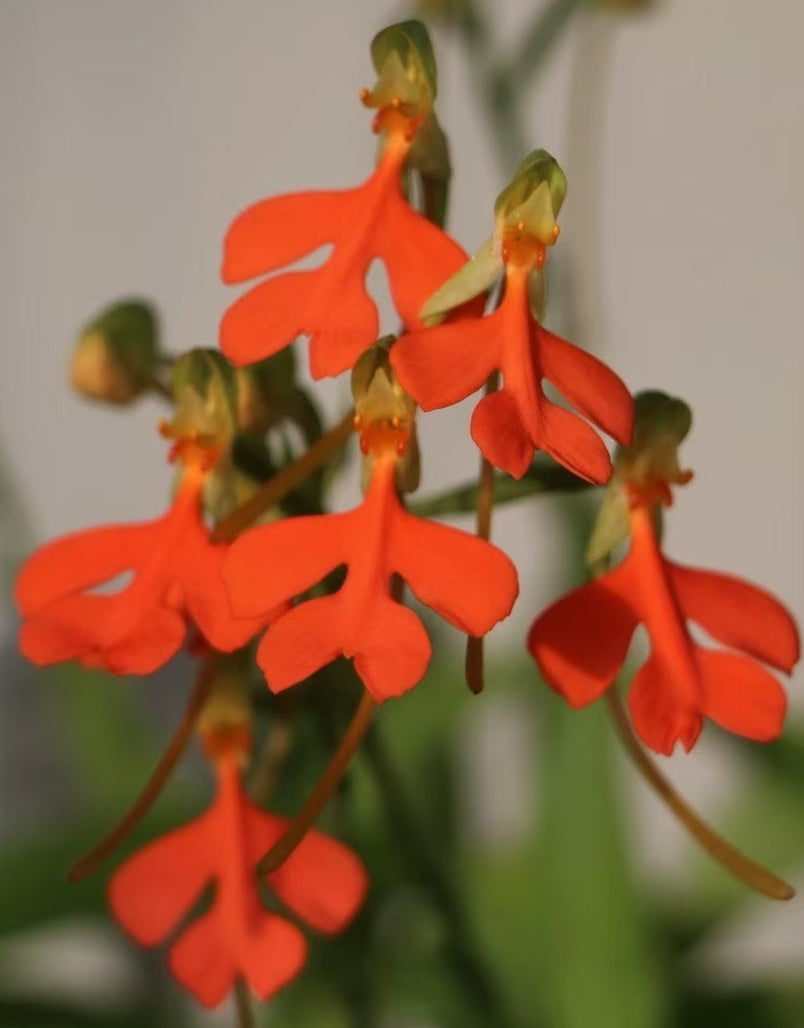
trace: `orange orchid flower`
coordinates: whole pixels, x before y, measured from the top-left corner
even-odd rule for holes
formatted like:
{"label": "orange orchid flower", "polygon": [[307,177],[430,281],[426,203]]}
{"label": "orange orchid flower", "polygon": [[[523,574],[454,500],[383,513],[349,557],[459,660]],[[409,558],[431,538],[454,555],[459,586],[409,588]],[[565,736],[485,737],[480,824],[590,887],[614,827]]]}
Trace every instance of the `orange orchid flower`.
{"label": "orange orchid flower", "polygon": [[[210,808],[197,819],[147,844],[118,868],[108,884],[107,897],[114,916],[127,933],[141,946],[155,946],[164,940],[191,910],[207,885],[216,884],[212,903],[200,916],[180,928],[170,948],[168,960],[172,976],[207,1008],[216,1007],[241,979],[261,999],[268,998],[301,971],[308,947],[300,928],[263,906],[254,867],[261,855],[284,834],[288,820],[261,809],[246,796],[241,777],[242,748],[218,744],[214,759],[218,791]],[[351,920],[362,902],[368,881],[361,862],[350,849],[322,833],[312,829],[280,868],[265,877],[265,883],[286,908],[316,930],[327,933],[338,932]]]}
{"label": "orange orchid flower", "polygon": [[[651,655],[636,673],[629,689],[628,706],[634,729],[645,744],[660,753],[670,754],[678,741],[688,751],[698,738],[704,717],[741,736],[763,742],[779,736],[786,708],[785,690],[760,662],[789,674],[799,657],[799,636],[793,616],[774,596],[748,582],[730,575],[679,565],[662,555],[657,537],[655,507],[673,502],[669,483],[684,484],[692,473],[669,467],[664,454],[665,468],[657,477],[637,457],[623,473],[630,547],[622,563],[563,596],[535,620],[528,635],[528,647],[546,681],[575,708],[589,704],[611,686],[626,657],[637,624],[644,624],[651,644]],[[686,626],[689,618],[730,650],[714,650],[695,641]]]}
{"label": "orange orchid flower", "polygon": [[517,573],[510,559],[492,544],[460,530],[427,521],[406,511],[399,500],[395,480],[397,462],[410,442],[410,430],[396,419],[390,423],[377,420],[362,424],[361,446],[372,459],[370,478],[363,503],[346,513],[294,517],[249,530],[234,543],[223,565],[234,611],[254,619],[312,586],[341,564],[348,567],[345,583],[335,593],[303,601],[276,621],[257,647],[257,660],[273,692],[296,684],[341,654],[351,658],[368,691],[379,701],[406,691],[422,679],[431,655],[430,641],[417,615],[390,596],[390,576],[400,574],[420,601],[469,635],[481,636],[510,612],[517,594]]}
{"label": "orange orchid flower", "polygon": [[[378,257],[386,266],[393,303],[406,327],[419,327],[418,312],[425,299],[466,261],[465,252],[444,232],[412,208],[400,189],[400,176],[424,125],[432,130],[434,89],[421,65],[423,60],[409,38],[411,22],[380,33],[404,29],[401,51],[388,48],[388,41],[374,57],[380,79],[373,92],[363,91],[364,104],[379,108],[372,128],[382,133],[382,148],[376,168],[361,186],[346,190],[298,192],[262,200],[244,210],[230,226],[224,240],[222,281],[235,284],[274,271],[329,243],[333,251],[319,268],[277,275],[250,289],[227,309],[220,327],[220,349],[238,366],[272,355],[303,333],[311,337],[309,369],[315,379],[348,370],[378,335],[378,310],[366,290],[364,281],[370,263]],[[419,47],[430,46],[423,26],[417,25]]]}
{"label": "orange orchid flower", "polygon": [[[230,651],[244,645],[266,619],[239,619],[232,616],[220,571],[227,545],[211,543],[202,516],[202,491],[212,458],[208,449],[189,440],[174,446],[171,457],[180,457],[182,468],[180,483],[168,512],[153,521],[131,525],[108,525],[72,533],[43,545],[24,562],[15,581],[14,597],[23,618],[19,639],[21,653],[37,664],[44,665],[77,658],[85,667],[102,668],[117,674],[148,674],[169,660],[183,643],[188,617],[216,650]],[[99,586],[127,572],[133,572],[133,579],[115,592],[96,592]]]}
{"label": "orange orchid flower", "polygon": [[471,435],[488,462],[518,478],[528,469],[536,449],[542,449],[578,476],[596,483],[606,482],[611,473],[611,462],[603,441],[586,421],[545,398],[541,383],[546,378],[579,411],[622,444],[629,441],[633,416],[631,396],[619,377],[595,357],[545,329],[534,315],[532,297],[541,290],[541,272],[547,248],[559,235],[555,221],[565,188],[563,176],[555,161],[541,150],[523,160],[512,182],[497,200],[495,233],[470,262],[428,300],[421,314],[426,317],[440,315],[487,288],[501,269],[504,274],[504,291],[498,309],[483,318],[464,318],[409,332],[399,338],[390,355],[393,368],[404,389],[426,410],[448,406],[475,392],[496,369],[502,372],[503,387],[481,398],[471,419]]}

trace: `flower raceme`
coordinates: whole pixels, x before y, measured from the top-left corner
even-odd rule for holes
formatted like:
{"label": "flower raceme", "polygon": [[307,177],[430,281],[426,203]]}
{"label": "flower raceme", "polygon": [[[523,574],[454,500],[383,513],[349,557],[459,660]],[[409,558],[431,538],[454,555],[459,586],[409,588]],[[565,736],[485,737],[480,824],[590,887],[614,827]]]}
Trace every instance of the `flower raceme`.
{"label": "flower raceme", "polygon": [[[169,510],[156,520],[134,525],[108,525],[72,533],[42,546],[25,561],[16,579],[14,595],[23,619],[19,639],[20,649],[31,661],[43,665],[77,658],[86,667],[103,668],[116,674],[149,674],[173,656],[184,640],[188,618],[216,650],[231,651],[243,645],[266,620],[233,618],[221,575],[221,564],[228,546],[211,542],[202,517],[202,489],[215,454],[200,442],[185,438],[175,445],[171,454],[181,462],[181,480]],[[116,591],[104,593],[92,591],[98,586],[132,570],[134,579]]]}
{"label": "flower raceme", "polygon": [[565,193],[564,175],[552,157],[538,150],[523,161],[512,182],[497,200],[495,233],[474,258],[429,299],[422,312],[425,317],[441,314],[489,287],[500,270],[504,269],[504,290],[498,309],[485,317],[467,318],[406,332],[394,346],[390,360],[403,387],[426,410],[448,406],[477,390],[496,369],[502,371],[503,387],[484,396],[476,406],[471,423],[471,435],[488,462],[518,478],[529,468],[535,449],[543,449],[578,476],[598,484],[608,480],[612,466],[604,443],[587,422],[547,399],[540,384],[543,377],[552,383],[576,408],[621,443],[629,442],[632,423],[632,398],[622,381],[598,359],[545,329],[532,311],[532,299],[539,293],[546,249],[559,235],[555,221]]}
{"label": "flower raceme", "polygon": [[[287,820],[260,808],[246,796],[241,778],[242,748],[231,744],[231,734],[211,741],[218,790],[210,809],[197,819],[162,836],[135,853],[115,872],[108,886],[108,903],[117,921],[138,944],[151,947],[165,940],[190,912],[208,884],[216,884],[212,903],[200,916],[179,928],[169,951],[169,967],[176,980],[208,1008],[217,1006],[241,978],[261,1000],[269,997],[300,972],[306,956],[307,942],[298,927],[263,906],[254,867],[258,859],[286,831]],[[280,868],[265,877],[265,884],[287,909],[319,932],[334,933],[345,927],[361,905],[368,883],[361,861],[345,845],[312,829]]]}
{"label": "flower raceme", "polygon": [[371,93],[364,91],[364,103],[379,107],[374,128],[382,133],[382,150],[375,170],[364,183],[355,189],[291,193],[261,201],[245,209],[230,226],[224,242],[222,277],[227,284],[243,282],[285,266],[328,242],[333,252],[318,269],[281,273],[254,287],[228,307],[220,327],[220,348],[238,366],[276,353],[303,332],[311,337],[309,363],[313,378],[335,375],[352,367],[358,357],[378,337],[378,314],[364,284],[369,263],[377,257],[386,265],[392,299],[406,327],[419,327],[418,312],[426,298],[464,263],[466,255],[454,240],[410,206],[400,189],[400,177],[421,126],[430,119],[435,86],[426,89],[420,60],[409,46],[401,59],[397,50],[383,51],[379,83]]}
{"label": "flower raceme", "polygon": [[[788,674],[799,658],[799,641],[795,621],[783,605],[769,593],[737,577],[673,563],[660,552],[653,510],[658,502],[670,503],[670,480],[681,484],[689,479],[690,472],[654,475],[649,470],[641,483],[615,484],[627,491],[630,546],[623,562],[561,598],[532,624],[527,643],[546,681],[573,706],[580,707],[598,698],[612,683],[626,657],[633,631],[641,622],[646,628],[652,649],[649,658],[637,671],[629,689],[628,708],[635,731],[647,746],[669,755],[678,741],[688,751],[698,738],[704,716],[737,734],[763,742],[779,736],[786,708],[785,691],[760,661]],[[710,649],[692,640],[685,622],[692,619],[715,639],[736,652]],[[639,457],[629,467],[633,471],[639,463]]]}
{"label": "flower raceme", "polygon": [[379,701],[400,694],[421,680],[431,655],[429,639],[418,617],[390,595],[390,579],[395,572],[405,580],[419,599],[451,623],[472,636],[481,636],[510,612],[517,594],[517,571],[504,553],[488,542],[451,527],[435,524],[406,512],[398,496],[394,476],[410,442],[411,429],[394,416],[361,422],[361,445],[370,463],[370,475],[363,503],[349,512],[289,518],[249,530],[233,544],[224,564],[224,574],[235,613],[254,619],[305,591],[341,564],[348,566],[345,582],[336,593],[304,600],[274,623],[258,645],[257,659],[273,692],[297,683],[341,654],[351,658],[368,691]]}

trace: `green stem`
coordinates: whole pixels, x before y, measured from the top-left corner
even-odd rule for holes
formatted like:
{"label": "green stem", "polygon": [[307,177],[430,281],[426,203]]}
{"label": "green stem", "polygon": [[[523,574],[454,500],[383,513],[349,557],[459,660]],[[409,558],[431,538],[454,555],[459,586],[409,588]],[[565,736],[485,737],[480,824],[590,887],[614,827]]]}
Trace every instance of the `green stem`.
{"label": "green stem", "polygon": [[[499,505],[538,495],[579,492],[593,488],[592,484],[576,476],[558,464],[535,464],[520,480],[515,480],[504,474],[495,474],[494,479],[494,504]],[[408,505],[410,511],[420,517],[432,517],[476,511],[479,488],[476,480]]]}
{"label": "green stem", "polygon": [[477,1013],[478,1023],[496,1028],[510,1028],[513,1024],[493,977],[478,953],[472,930],[458,891],[419,823],[401,782],[382,742],[377,725],[373,724],[365,735],[362,752],[382,798],[383,809],[392,831],[397,837],[412,876],[416,876],[443,917],[448,934],[445,944],[445,954],[458,978],[464,986],[466,995]]}

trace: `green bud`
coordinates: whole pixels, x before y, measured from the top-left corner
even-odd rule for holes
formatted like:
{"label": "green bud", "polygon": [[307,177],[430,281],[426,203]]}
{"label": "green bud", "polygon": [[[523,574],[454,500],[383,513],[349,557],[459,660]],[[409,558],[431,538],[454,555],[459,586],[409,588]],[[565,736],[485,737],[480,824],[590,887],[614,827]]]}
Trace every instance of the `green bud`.
{"label": "green bud", "polygon": [[116,303],[106,308],[82,329],[74,348],[70,370],[72,386],[82,395],[114,404],[128,404],[148,390],[154,382],[160,361],[158,324],[155,309],[145,301],[129,300]]}
{"label": "green bud", "polygon": [[537,238],[546,245],[553,245],[557,236],[556,219],[566,196],[567,188],[566,178],[558,162],[545,150],[539,149],[528,155],[518,166],[511,181],[498,196],[494,208],[496,219],[510,225],[524,222],[524,230]]}
{"label": "green bud", "polygon": [[193,431],[218,443],[230,443],[236,431],[236,396],[233,369],[228,360],[217,351],[204,349],[193,349],[175,360],[172,371],[172,388],[176,407],[173,422],[173,429],[180,434],[186,434]]}

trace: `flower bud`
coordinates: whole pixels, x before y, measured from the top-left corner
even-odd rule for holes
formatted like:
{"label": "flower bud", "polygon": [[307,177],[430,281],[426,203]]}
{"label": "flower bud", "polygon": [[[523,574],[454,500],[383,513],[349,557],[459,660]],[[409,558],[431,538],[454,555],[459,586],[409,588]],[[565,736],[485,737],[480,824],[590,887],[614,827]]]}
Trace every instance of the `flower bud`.
{"label": "flower bud", "polygon": [[152,385],[159,363],[158,325],[154,308],[146,302],[131,300],[117,303],[106,308],[82,330],[74,347],[70,371],[72,386],[82,395],[107,402],[122,405],[132,402]]}

